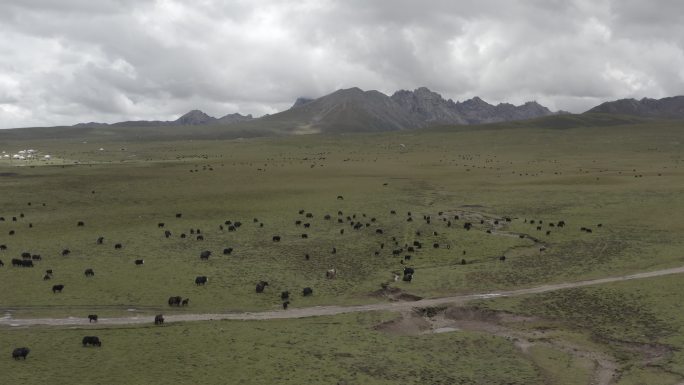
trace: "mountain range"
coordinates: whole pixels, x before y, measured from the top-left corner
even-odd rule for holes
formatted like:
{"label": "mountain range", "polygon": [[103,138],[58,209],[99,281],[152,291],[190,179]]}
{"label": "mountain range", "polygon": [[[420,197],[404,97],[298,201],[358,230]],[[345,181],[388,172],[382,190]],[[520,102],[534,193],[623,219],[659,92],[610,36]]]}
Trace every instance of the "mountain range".
{"label": "mountain range", "polygon": [[113,126],[137,127],[191,125],[229,125],[247,122],[260,121],[261,125],[272,126],[295,133],[334,132],[383,131],[409,129],[441,124],[453,124],[464,125],[523,120],[557,114],[535,102],[529,102],[519,106],[506,103],[495,105],[490,104],[477,97],[461,102],[454,102],[422,86],[414,91],[400,90],[389,96],[377,91],[364,91],[358,88],[342,89],[316,99],[300,97],[288,110],[254,119],[251,115],[230,114],[216,119],[199,110],[193,110],[173,121],[129,121],[111,124],[95,123],[81,123],[75,126],[84,127]]}
{"label": "mountain range", "polygon": [[364,91],[358,88],[341,89],[319,98],[299,97],[288,110],[256,118],[251,115],[231,114],[216,118],[198,110],[193,110],[172,121],[128,121],[110,124],[102,123],[81,123],[71,126],[26,128],[18,130],[0,130],[0,138],[40,138],[51,137],[96,138],[148,140],[170,140],[200,138],[242,138],[296,134],[392,131],[437,126],[503,125],[507,127],[532,126],[543,128],[568,128],[582,126],[599,126],[643,123],[659,119],[684,119],[684,95],[659,99],[624,99],[603,103],[582,114],[572,114],[562,111],[554,112],[535,102],[528,102],[518,106],[506,103],[490,104],[477,97],[457,103],[423,87],[412,91],[400,90],[389,96],[377,91]]}

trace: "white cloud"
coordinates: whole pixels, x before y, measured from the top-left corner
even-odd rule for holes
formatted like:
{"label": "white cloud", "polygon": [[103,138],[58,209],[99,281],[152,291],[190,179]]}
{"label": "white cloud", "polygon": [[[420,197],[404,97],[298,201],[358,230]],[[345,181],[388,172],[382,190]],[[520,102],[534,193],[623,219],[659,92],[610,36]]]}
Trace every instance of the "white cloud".
{"label": "white cloud", "polygon": [[636,0],[572,1],[529,0],[461,2],[442,0],[419,2],[407,0],[362,1],[358,0],[290,1],[259,1],[97,0],[4,0],[0,5],[0,117],[0,128],[20,126],[70,124],[85,121],[116,121],[128,119],[171,119],[195,107],[217,116],[234,112],[260,114],[276,112],[290,105],[297,96],[319,96],[339,88],[356,86],[390,93],[397,89],[426,86],[458,101],[477,95],[490,102],[538,100],[552,108],[580,112],[605,100],[626,97],[659,97],[684,93],[684,29],[678,17],[684,9],[680,1],[645,2]]}

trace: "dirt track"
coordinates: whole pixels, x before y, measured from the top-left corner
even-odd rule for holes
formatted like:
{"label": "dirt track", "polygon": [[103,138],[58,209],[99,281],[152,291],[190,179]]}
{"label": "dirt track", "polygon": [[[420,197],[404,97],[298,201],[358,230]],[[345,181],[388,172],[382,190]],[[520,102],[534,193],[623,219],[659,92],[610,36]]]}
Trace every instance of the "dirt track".
{"label": "dirt track", "polygon": [[[305,308],[296,308],[284,311],[244,312],[237,313],[173,314],[165,315],[166,322],[181,322],[219,320],[251,320],[290,319],[332,315],[357,312],[380,311],[403,311],[418,307],[427,307],[445,304],[462,304],[471,300],[525,295],[615,282],[684,273],[684,266],[673,268],[621,276],[574,282],[544,285],[530,288],[479,294],[464,295],[421,300],[408,302],[386,302],[373,304],[353,306],[321,306]],[[0,326],[25,327],[42,325],[53,326],[66,326],[89,325],[88,318],[37,318],[15,319],[8,315],[0,319]],[[153,316],[134,317],[100,318],[96,326],[101,327],[107,325],[128,325],[153,323]]]}

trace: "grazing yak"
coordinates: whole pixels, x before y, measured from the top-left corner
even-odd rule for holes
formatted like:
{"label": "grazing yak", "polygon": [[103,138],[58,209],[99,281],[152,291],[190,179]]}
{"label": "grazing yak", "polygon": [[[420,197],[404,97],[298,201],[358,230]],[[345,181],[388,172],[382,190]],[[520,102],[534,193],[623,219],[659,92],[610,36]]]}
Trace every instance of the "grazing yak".
{"label": "grazing yak", "polygon": [[195,283],[197,286],[204,285],[208,282],[208,278],[205,276],[197,276],[195,280]]}
{"label": "grazing yak", "polygon": [[134,261],[135,265],[143,265],[144,263],[144,259],[137,259]]}
{"label": "grazing yak", "polygon": [[165,230],[164,234],[166,238],[170,238],[172,235],[171,231],[167,230]]}
{"label": "grazing yak", "polygon": [[98,315],[94,314],[90,314],[89,316],[88,314],[89,323],[93,322],[97,322],[98,320]]}
{"label": "grazing yak", "polygon": [[189,298],[186,298],[182,300],[181,305],[182,306],[187,306],[189,303]]}
{"label": "grazing yak", "polygon": [[409,267],[405,267],[403,271],[403,276],[402,280],[406,282],[411,282],[412,280],[412,278],[415,272],[414,268]]}
{"label": "grazing yak", "polygon": [[82,221],[78,221],[77,226],[77,227],[81,227],[85,226],[85,223]]}
{"label": "grazing yak", "polygon": [[281,294],[281,300],[285,300],[289,299],[289,293],[290,295],[289,291],[282,291]]}
{"label": "grazing yak", "polygon": [[200,253],[200,259],[204,260],[208,260],[212,253],[211,251],[205,250]]}
{"label": "grazing yak", "polygon": [[121,243],[118,243],[114,245],[114,248],[117,249],[122,249],[122,247],[123,247]]}
{"label": "grazing yak", "polygon": [[102,344],[98,336],[86,336],[82,338],[82,343],[83,347],[89,346],[87,345],[101,347]]}
{"label": "grazing yak", "polygon": [[103,244],[104,240],[104,237],[100,236],[100,238],[99,236],[96,242],[98,244]]}
{"label": "grazing yak", "polygon": [[232,253],[233,249],[234,248],[224,248],[223,251],[223,255],[230,255]]}
{"label": "grazing yak", "polygon": [[63,249],[61,253],[62,256],[67,256],[72,252],[68,249]]}
{"label": "grazing yak", "polygon": [[19,348],[15,348],[12,353],[12,357],[17,361],[20,357],[21,358],[25,360],[30,351],[30,349],[26,347],[21,347]]}
{"label": "grazing yak", "polygon": [[91,268],[89,268],[85,270],[84,275],[87,277],[91,277],[95,275],[94,270]]}
{"label": "grazing yak", "polygon": [[52,288],[53,293],[57,293],[57,292],[61,293],[64,287],[64,285],[62,284],[56,284],[58,285],[53,285]]}
{"label": "grazing yak", "polygon": [[302,291],[303,296],[309,296],[313,294],[313,292],[312,288],[308,287],[304,287]]}
{"label": "grazing yak", "polygon": [[326,271],[326,278],[329,279],[335,279],[337,276],[337,270],[334,268],[333,268]]}
{"label": "grazing yak", "polygon": [[159,314],[155,316],[154,323],[156,325],[162,325],[164,322],[164,318],[162,314]]}
{"label": "grazing yak", "polygon": [[268,282],[264,281],[260,281],[260,282],[256,284],[256,293],[263,293],[264,290],[267,285],[268,287]]}
{"label": "grazing yak", "polygon": [[11,262],[13,266],[22,267],[33,267],[33,262],[30,260],[24,260],[16,258],[12,258]]}
{"label": "grazing yak", "polygon": [[171,306],[180,306],[183,300],[182,297],[178,296],[170,296],[168,300],[168,305]]}
{"label": "grazing yak", "polygon": [[288,307],[290,303],[289,301],[284,301],[282,304],[283,309],[286,310]]}
{"label": "grazing yak", "polygon": [[280,242],[281,238],[282,237],[275,235],[277,236],[273,236],[272,238],[273,242]]}

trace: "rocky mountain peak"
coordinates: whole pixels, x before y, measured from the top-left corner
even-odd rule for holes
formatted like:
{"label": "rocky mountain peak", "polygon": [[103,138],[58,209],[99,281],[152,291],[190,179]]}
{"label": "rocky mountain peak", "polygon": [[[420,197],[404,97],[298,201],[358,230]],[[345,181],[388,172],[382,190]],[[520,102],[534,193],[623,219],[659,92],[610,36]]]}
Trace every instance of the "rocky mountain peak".
{"label": "rocky mountain peak", "polygon": [[294,103],[291,108],[296,108],[306,104],[314,100],[313,98],[302,97],[298,97]]}
{"label": "rocky mountain peak", "polygon": [[199,110],[192,110],[179,118],[175,122],[182,125],[199,125],[208,123],[217,119],[210,116],[203,112]]}

